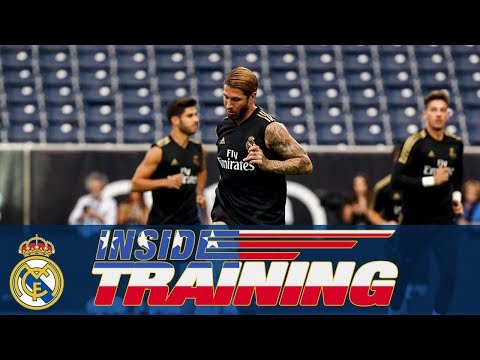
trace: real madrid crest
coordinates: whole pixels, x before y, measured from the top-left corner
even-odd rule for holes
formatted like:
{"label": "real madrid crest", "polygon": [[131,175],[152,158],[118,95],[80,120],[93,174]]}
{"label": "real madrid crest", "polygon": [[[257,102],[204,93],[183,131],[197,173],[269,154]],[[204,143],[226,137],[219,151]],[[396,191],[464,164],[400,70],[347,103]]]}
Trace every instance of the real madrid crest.
{"label": "real madrid crest", "polygon": [[12,271],[10,278],[10,289],[13,296],[18,303],[24,307],[33,310],[43,310],[53,305],[60,297],[63,291],[64,283],[63,275],[58,265],[48,257],[55,253],[55,249],[52,243],[37,235],[21,243],[18,252],[24,256],[24,259],[19,262]]}
{"label": "real madrid crest", "polygon": [[449,152],[449,157],[453,159],[455,159],[457,156],[455,149],[452,147],[450,147]]}
{"label": "real madrid crest", "polygon": [[245,145],[247,150],[252,146],[255,145],[255,138],[253,136],[249,136]]}

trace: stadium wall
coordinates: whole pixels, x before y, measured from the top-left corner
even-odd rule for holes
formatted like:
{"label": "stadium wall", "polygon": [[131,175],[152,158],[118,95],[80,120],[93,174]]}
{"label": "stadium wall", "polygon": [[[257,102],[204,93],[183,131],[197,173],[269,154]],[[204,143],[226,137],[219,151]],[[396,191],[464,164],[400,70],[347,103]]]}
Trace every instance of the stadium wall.
{"label": "stadium wall", "polygon": [[[92,171],[96,170],[106,173],[110,182],[107,190],[120,201],[128,193],[129,181],[138,164],[142,159],[149,145],[107,145],[103,146],[59,145],[26,145],[4,144],[0,149],[0,198],[1,224],[66,224],[68,216],[77,199],[86,192],[84,185],[85,177]],[[287,205],[287,223],[296,225],[325,224],[335,224],[338,219],[335,216],[336,207],[343,196],[349,195],[352,177],[358,172],[366,174],[372,185],[390,171],[391,165],[390,148],[360,147],[352,148],[324,147],[306,147],[314,164],[313,174],[306,176],[289,176],[289,195]],[[218,176],[218,171],[215,156],[215,146],[208,146],[208,176],[207,199],[211,207]],[[465,178],[480,178],[480,148],[469,147],[465,151]],[[151,200],[146,193],[147,204]]]}

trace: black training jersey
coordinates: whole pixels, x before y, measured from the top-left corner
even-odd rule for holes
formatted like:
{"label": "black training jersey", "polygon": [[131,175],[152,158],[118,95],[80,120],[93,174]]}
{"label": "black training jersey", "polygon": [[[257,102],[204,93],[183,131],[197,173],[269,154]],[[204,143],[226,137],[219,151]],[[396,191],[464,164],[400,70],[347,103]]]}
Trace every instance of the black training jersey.
{"label": "black training jersey", "polygon": [[370,202],[369,207],[374,210],[381,214],[384,219],[388,221],[393,220],[398,223],[401,219],[402,202],[401,195],[400,191],[393,191],[391,184],[391,173],[380,180],[375,184],[372,192],[372,196]]}
{"label": "black training jersey", "polygon": [[176,143],[170,136],[166,136],[153,145],[161,147],[163,151],[162,160],[153,174],[152,178],[157,179],[180,173],[184,174],[183,183],[179,190],[173,189],[163,188],[152,190],[153,202],[151,211],[148,220],[148,224],[155,225],[178,224],[187,225],[200,224],[196,201],[196,189],[198,177],[198,173],[201,169],[203,158],[202,147],[200,143],[190,140],[185,149]]}
{"label": "black training jersey", "polygon": [[267,158],[281,160],[279,156],[265,146],[265,131],[267,126],[276,120],[262,109],[257,107],[250,117],[239,125],[233,120],[226,118],[217,126],[217,160],[220,174],[215,201],[212,211],[212,221],[223,221],[228,224],[247,225],[281,225],[285,224],[285,209],[287,188],[285,175],[260,170],[257,165],[242,161],[248,154],[248,141],[253,142],[260,147]]}
{"label": "black training jersey", "polygon": [[[438,141],[431,137],[425,129],[423,129],[409,137],[403,144],[401,153],[394,167],[392,181],[393,187],[402,191],[403,203],[402,207],[403,217],[402,224],[453,224],[455,218],[452,207],[452,191],[461,190],[463,179],[463,152],[464,146],[461,138],[446,133],[442,141]],[[422,178],[434,175],[438,168],[442,164],[449,169],[449,181],[439,186],[423,187]]]}

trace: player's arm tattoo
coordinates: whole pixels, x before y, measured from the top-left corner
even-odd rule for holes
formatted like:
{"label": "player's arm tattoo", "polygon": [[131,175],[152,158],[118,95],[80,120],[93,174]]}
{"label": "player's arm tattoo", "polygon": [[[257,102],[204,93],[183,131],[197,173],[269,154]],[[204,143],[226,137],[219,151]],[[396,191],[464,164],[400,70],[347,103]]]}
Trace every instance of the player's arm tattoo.
{"label": "player's arm tattoo", "polygon": [[291,135],[283,124],[275,122],[266,127],[265,136],[265,140],[267,147],[271,149],[285,159],[281,161],[277,160],[268,160],[266,170],[287,175],[298,175],[309,174],[313,171],[313,166],[311,161],[305,150],[302,147]]}

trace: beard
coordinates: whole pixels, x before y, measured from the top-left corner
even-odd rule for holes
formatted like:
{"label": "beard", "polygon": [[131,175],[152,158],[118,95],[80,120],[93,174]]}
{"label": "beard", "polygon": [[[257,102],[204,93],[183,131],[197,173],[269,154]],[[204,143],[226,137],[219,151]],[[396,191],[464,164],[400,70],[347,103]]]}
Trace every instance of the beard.
{"label": "beard", "polygon": [[198,128],[198,127],[195,129],[190,128],[186,126],[182,123],[180,123],[179,128],[180,131],[185,134],[189,136],[195,134]]}
{"label": "beard", "polygon": [[229,116],[230,119],[236,121],[240,119],[243,119],[248,110],[248,104],[247,104],[241,108],[237,113],[231,116]]}

